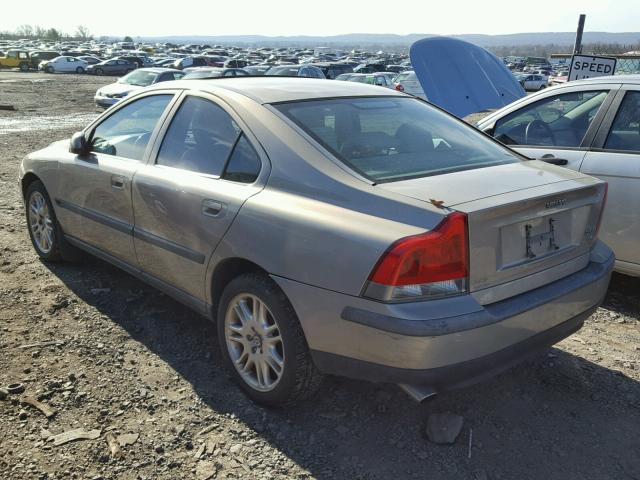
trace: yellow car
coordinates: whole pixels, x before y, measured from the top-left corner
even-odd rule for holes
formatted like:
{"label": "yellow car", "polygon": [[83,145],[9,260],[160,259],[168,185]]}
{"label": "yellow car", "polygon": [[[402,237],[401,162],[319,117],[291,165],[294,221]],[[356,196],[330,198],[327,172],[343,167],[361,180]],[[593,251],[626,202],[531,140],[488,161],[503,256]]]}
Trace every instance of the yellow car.
{"label": "yellow car", "polygon": [[30,59],[29,55],[27,51],[15,50],[9,50],[5,56],[0,57],[0,68],[20,68],[21,71],[28,71],[30,67]]}

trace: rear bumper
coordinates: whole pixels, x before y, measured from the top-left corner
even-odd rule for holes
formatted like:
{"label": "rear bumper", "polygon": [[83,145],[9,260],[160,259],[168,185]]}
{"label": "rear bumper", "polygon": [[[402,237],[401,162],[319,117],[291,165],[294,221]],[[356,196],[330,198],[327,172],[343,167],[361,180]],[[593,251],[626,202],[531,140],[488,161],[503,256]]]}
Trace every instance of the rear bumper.
{"label": "rear bumper", "polygon": [[589,265],[580,271],[544,286],[490,305],[480,305],[470,295],[434,301],[399,304],[384,304],[324,290],[275,277],[296,309],[318,368],[323,372],[373,381],[397,383],[427,384],[438,391],[469,384],[500,372],[577,331],[602,301],[607,289],[614,262],[613,252],[600,242],[592,251]]}

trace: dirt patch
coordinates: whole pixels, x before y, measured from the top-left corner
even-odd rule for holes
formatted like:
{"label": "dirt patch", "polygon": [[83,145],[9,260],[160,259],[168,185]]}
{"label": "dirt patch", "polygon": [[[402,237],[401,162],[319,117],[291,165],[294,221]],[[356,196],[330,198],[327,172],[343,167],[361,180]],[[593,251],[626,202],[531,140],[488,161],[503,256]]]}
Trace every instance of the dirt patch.
{"label": "dirt patch", "polygon": [[[29,242],[16,177],[21,157],[57,139],[68,138],[75,128],[16,132],[0,137],[0,386],[22,382],[26,391],[0,400],[0,479],[174,479],[178,478],[339,479],[629,479],[640,479],[640,434],[640,319],[639,280],[615,274],[605,303],[579,332],[539,357],[483,384],[438,396],[422,405],[415,404],[394,385],[378,385],[336,378],[330,379],[316,397],[293,409],[266,410],[248,401],[222,371],[213,326],[184,307],[128,275],[96,259],[79,264],[46,265],[38,260]],[[34,117],[95,113],[91,98],[101,78],[72,75],[28,74],[28,79],[48,82],[2,82],[25,74],[1,73],[0,78],[0,103],[15,102],[22,116],[28,107]],[[429,414],[448,412],[463,416],[464,423],[454,445],[437,445],[427,441],[425,426]],[[35,407],[19,402],[20,395],[30,395],[56,411],[50,419]]]}

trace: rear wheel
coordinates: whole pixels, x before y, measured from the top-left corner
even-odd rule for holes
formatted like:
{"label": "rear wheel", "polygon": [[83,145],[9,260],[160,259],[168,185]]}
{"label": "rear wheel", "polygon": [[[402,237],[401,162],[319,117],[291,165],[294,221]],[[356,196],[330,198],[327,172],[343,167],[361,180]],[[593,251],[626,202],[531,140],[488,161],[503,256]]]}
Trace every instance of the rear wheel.
{"label": "rear wheel", "polygon": [[31,183],[27,189],[25,197],[26,217],[30,238],[36,252],[45,261],[78,260],[81,256],[80,251],[67,242],[59,225],[48,194],[42,182],[38,180]]}
{"label": "rear wheel", "polygon": [[85,70],[84,69],[83,67],[77,67],[76,69],[76,73],[81,74],[83,74]]}
{"label": "rear wheel", "polygon": [[305,337],[294,310],[285,295],[267,275],[253,273],[242,275],[231,281],[222,294],[218,311],[218,337],[225,365],[247,395],[255,402],[269,406],[282,406],[292,404],[309,396],[317,390],[320,385],[322,378],[312,361]]}
{"label": "rear wheel", "polygon": [[103,75],[104,72],[102,68],[96,68],[95,72],[97,76],[98,75]]}

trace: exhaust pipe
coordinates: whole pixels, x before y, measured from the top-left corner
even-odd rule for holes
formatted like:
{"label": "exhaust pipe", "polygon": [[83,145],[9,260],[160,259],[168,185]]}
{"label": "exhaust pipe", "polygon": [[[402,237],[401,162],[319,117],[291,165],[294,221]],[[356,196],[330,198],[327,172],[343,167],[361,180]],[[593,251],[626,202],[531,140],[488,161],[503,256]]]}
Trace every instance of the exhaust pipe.
{"label": "exhaust pipe", "polygon": [[427,399],[436,395],[438,393],[429,386],[421,385],[398,384],[399,387],[405,392],[413,399],[419,403],[423,402]]}

